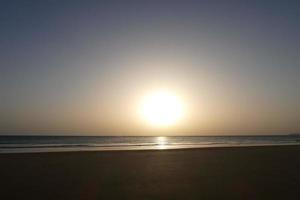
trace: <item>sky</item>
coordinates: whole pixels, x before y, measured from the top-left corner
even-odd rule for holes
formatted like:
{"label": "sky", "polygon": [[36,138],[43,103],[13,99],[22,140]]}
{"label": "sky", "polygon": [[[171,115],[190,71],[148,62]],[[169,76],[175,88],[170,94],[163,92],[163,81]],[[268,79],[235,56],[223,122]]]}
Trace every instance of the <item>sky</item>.
{"label": "sky", "polygon": [[[0,134],[28,134],[55,135],[59,134],[94,135],[221,135],[282,134],[300,132],[300,5],[299,1],[254,0],[248,1],[199,0],[165,1],[95,1],[91,0],[53,1],[4,1],[0,3]],[[142,98],[150,92],[162,88],[171,91],[181,98],[186,107],[185,118],[168,128],[154,128],[145,123],[137,113],[138,106]]]}

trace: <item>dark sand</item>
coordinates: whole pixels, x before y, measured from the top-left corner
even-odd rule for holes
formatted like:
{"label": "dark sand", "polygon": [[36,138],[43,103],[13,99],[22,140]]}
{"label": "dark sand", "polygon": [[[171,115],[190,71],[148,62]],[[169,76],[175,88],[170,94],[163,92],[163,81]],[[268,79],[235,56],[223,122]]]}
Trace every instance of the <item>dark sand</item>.
{"label": "dark sand", "polygon": [[17,199],[23,200],[28,199],[54,199],[58,200],[63,199],[180,199],[252,199],[300,199],[300,146],[276,146],[272,147],[256,147],[224,148],[148,151],[87,152],[49,153],[14,154],[0,154],[0,176],[1,180],[0,191],[0,200]]}

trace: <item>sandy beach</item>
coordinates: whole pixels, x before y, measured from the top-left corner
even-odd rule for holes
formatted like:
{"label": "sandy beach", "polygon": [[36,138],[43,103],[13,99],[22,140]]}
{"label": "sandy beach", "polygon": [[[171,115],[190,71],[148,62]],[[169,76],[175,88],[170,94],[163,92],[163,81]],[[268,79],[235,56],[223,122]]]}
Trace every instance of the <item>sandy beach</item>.
{"label": "sandy beach", "polygon": [[0,154],[1,199],[83,199],[87,200],[92,199],[244,199],[299,199],[300,191],[300,146],[269,146],[267,147],[240,147],[172,150],[89,152],[39,153],[15,154]]}

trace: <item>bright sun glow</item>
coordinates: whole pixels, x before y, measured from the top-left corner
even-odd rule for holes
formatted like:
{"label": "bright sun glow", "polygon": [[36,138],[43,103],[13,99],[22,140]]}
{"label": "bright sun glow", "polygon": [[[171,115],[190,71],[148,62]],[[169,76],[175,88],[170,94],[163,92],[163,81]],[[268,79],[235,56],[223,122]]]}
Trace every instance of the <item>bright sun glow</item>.
{"label": "bright sun glow", "polygon": [[183,116],[183,111],[184,111],[182,102],[180,100],[177,96],[167,91],[159,91],[146,96],[142,104],[142,110],[141,108],[142,114],[144,119],[152,125],[155,126],[163,127],[173,125],[177,123]]}

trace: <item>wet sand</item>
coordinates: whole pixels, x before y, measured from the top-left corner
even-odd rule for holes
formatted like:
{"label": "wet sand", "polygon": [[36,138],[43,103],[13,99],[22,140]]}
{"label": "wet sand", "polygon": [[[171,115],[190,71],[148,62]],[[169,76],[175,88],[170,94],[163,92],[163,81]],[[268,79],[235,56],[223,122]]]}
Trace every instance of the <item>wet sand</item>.
{"label": "wet sand", "polygon": [[172,150],[89,152],[34,153],[20,154],[0,154],[0,199],[40,199],[72,200],[81,199],[184,199],[252,199],[298,199],[300,195],[300,146],[271,146],[266,147],[240,147]]}

